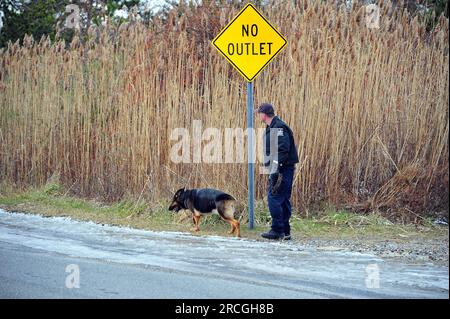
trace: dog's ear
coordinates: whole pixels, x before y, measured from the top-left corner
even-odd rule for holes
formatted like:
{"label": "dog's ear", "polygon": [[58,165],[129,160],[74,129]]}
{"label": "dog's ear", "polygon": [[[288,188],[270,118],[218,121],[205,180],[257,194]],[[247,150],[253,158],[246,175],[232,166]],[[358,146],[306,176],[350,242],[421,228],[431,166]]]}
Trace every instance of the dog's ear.
{"label": "dog's ear", "polygon": [[183,194],[185,190],[185,188],[181,188],[179,189],[173,194],[174,196],[174,198],[181,196],[182,192]]}

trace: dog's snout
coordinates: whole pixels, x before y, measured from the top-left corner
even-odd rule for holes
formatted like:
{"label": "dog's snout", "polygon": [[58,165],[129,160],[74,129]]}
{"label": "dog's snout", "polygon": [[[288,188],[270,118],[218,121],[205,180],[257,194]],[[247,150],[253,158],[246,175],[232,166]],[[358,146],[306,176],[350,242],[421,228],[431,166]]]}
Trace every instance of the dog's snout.
{"label": "dog's snout", "polygon": [[179,204],[175,201],[173,201],[170,205],[168,209],[170,210],[168,211],[172,211],[175,210],[173,211],[178,212],[180,209]]}

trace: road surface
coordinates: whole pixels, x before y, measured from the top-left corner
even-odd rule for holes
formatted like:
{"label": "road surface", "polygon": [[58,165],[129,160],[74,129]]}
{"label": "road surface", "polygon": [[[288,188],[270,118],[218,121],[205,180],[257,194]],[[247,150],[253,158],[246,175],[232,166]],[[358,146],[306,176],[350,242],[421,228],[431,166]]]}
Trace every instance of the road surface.
{"label": "road surface", "polygon": [[448,268],[431,264],[405,264],[398,261],[384,260],[373,255],[344,251],[336,251],[331,248],[307,248],[291,242],[268,242],[213,236],[193,236],[189,233],[169,232],[156,232],[77,221],[62,217],[45,218],[37,215],[6,212],[0,209],[0,298],[246,298],[449,298],[449,277]]}

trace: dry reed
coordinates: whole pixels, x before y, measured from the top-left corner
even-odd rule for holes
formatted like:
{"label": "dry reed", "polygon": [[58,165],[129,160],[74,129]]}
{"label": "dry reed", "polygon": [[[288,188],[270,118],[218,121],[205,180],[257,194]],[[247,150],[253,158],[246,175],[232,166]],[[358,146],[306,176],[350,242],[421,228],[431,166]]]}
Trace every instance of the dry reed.
{"label": "dry reed", "polygon": [[[245,82],[211,46],[210,40],[237,12],[237,8],[207,5],[194,9],[187,9],[181,17],[173,13],[166,22],[158,21],[150,27],[135,23],[104,29],[84,44],[76,38],[70,45],[26,38],[23,46],[11,45],[0,54],[0,180],[20,186],[44,184],[53,173],[76,194],[113,200],[129,195],[142,195],[153,200],[170,196],[168,192],[188,181],[190,187],[218,187],[231,193],[244,203],[247,189],[246,164],[173,164],[169,158],[171,129],[178,127],[190,128],[193,120],[203,120],[203,127],[246,127]],[[306,214],[316,204],[324,201],[366,211],[378,209],[391,213],[404,212],[418,214],[448,210],[448,119],[449,93],[448,21],[443,19],[431,34],[425,33],[425,26],[405,13],[392,13],[389,2],[384,2],[380,29],[365,28],[363,8],[357,6],[349,13],[326,4],[310,1],[283,2],[272,5],[265,13],[287,38],[289,45],[255,80],[255,102],[272,101],[280,116],[293,128],[301,161],[294,185],[293,202],[299,213]],[[265,177],[257,176],[256,193],[258,198],[265,196]]]}

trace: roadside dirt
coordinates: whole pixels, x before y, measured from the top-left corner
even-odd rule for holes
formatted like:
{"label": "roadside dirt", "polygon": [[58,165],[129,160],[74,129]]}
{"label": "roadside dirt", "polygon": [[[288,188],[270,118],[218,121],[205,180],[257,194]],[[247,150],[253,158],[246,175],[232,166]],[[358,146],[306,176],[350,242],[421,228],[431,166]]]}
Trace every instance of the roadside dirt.
{"label": "roadside dirt", "polygon": [[448,267],[449,263],[449,242],[448,238],[442,238],[442,240],[430,239],[425,239],[405,241],[397,241],[377,239],[324,239],[316,238],[314,239],[302,239],[292,240],[296,243],[308,247],[314,247],[320,250],[330,251],[333,250],[346,250],[358,252],[372,253],[382,258],[389,258],[400,259],[412,263],[424,263],[431,262],[431,263]]}

